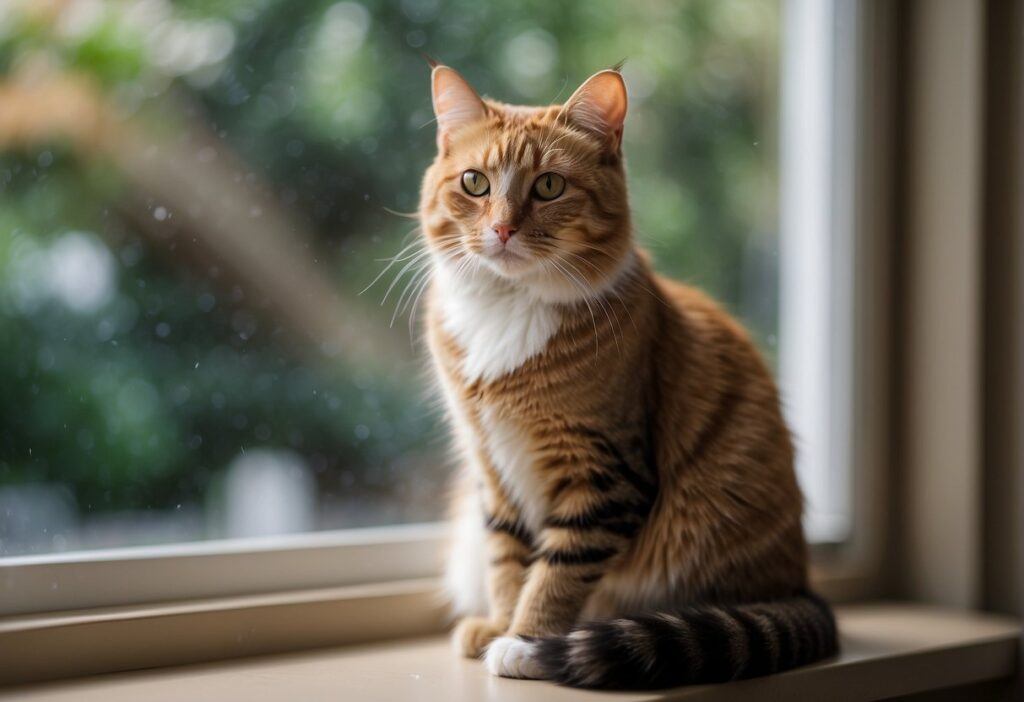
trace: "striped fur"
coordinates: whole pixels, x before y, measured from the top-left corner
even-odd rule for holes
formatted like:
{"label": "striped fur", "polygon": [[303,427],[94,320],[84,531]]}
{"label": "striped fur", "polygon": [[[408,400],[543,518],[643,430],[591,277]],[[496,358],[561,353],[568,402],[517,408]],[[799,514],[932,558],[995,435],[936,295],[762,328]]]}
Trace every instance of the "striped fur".
{"label": "striped fur", "polygon": [[577,687],[606,688],[663,688],[690,684],[726,682],[784,671],[834,655],[837,651],[835,620],[828,605],[817,596],[810,595],[762,603],[725,606],[690,606],[671,613],[658,613],[580,624],[565,636],[536,639],[530,657],[536,661],[538,677]]}
{"label": "striped fur", "polygon": [[[598,687],[648,687],[749,677],[812,662],[836,651],[835,629],[828,606],[807,592],[806,548],[800,522],[802,503],[793,468],[793,449],[772,377],[744,330],[702,293],[656,275],[633,240],[620,142],[626,99],[620,75],[606,70],[589,79],[563,106],[524,108],[483,100],[450,68],[433,69],[439,153],[424,179],[419,217],[434,273],[427,297],[427,336],[462,467],[456,488],[456,529],[447,581],[461,619],[452,638],[462,655],[485,658],[488,669],[502,676],[547,678],[568,684]],[[533,183],[547,171],[564,177],[565,191],[550,201],[534,196]],[[467,169],[486,177],[490,189],[475,196],[461,185]],[[484,589],[487,612],[479,613],[479,590]],[[498,227],[515,230],[501,239]]]}

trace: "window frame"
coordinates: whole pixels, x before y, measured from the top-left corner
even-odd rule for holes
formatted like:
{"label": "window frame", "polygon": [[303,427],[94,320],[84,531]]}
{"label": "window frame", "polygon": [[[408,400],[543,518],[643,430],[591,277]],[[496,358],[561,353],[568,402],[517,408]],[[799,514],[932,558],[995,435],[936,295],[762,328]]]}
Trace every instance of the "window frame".
{"label": "window frame", "polygon": [[[786,357],[786,329],[791,343],[812,343],[811,357],[827,387],[802,388],[816,397],[811,410],[821,412],[826,437],[811,454],[812,459],[839,467],[840,479],[845,481],[846,523],[832,534],[822,533],[812,547],[812,568],[817,586],[841,600],[878,596],[886,591],[883,573],[890,490],[890,447],[894,411],[891,388],[891,279],[896,248],[893,243],[892,198],[895,138],[894,85],[896,8],[883,0],[784,0],[783,48],[787,31],[804,34],[799,40],[814,45],[814,32],[825,32],[830,92],[825,105],[816,106],[828,136],[827,154],[801,152],[786,143],[796,125],[783,119],[781,168],[783,181],[781,258],[786,271],[786,247],[805,245],[807,237],[819,237],[819,258],[801,263],[819,270],[802,272],[780,291],[780,363],[783,387],[787,381],[801,382],[801,353]],[[801,222],[786,198],[799,198],[802,177],[796,158],[819,158],[816,175],[826,180],[818,185],[827,201],[815,221]],[[816,321],[803,318],[807,296],[815,297],[816,310],[825,317]],[[788,223],[805,228],[801,236],[784,231]],[[810,58],[806,54],[784,58],[783,62]],[[790,84],[790,94],[807,88]],[[822,53],[822,47],[810,46],[810,53]],[[797,110],[801,106],[791,103],[782,109]],[[834,507],[837,494],[828,495]],[[829,227],[824,237],[819,228]]]}
{"label": "window frame", "polygon": [[433,523],[343,530],[258,538],[232,539],[7,558],[0,561],[0,617],[173,601],[184,601],[406,581],[438,577],[447,529],[443,523]]}
{"label": "window frame", "polygon": [[[840,182],[848,196],[841,204],[850,260],[844,326],[854,352],[829,360],[843,371],[849,396],[843,410],[850,419],[844,461],[859,468],[853,486],[852,530],[848,540],[814,547],[813,584],[835,600],[851,600],[882,592],[881,568],[886,518],[889,404],[888,273],[891,259],[889,197],[892,112],[888,81],[891,73],[893,11],[885,0],[828,0],[836,18],[843,18],[845,38],[837,43],[837,65],[845,71],[841,87],[851,110],[845,125],[847,141],[838,147],[849,156],[842,173],[832,172],[832,193]],[[19,557],[0,559],[0,618],[51,612],[292,592],[440,578],[446,526],[439,523],[336,531],[256,539],[243,539]],[[802,0],[783,0],[788,12]]]}

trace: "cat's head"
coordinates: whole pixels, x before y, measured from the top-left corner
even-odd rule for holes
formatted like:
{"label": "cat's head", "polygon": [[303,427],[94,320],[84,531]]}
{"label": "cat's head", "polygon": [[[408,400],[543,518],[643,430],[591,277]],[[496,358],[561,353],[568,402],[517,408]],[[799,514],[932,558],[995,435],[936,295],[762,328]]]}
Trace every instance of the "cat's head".
{"label": "cat's head", "polygon": [[512,106],[481,98],[457,72],[447,66],[435,66],[432,75],[433,106],[437,119],[437,157],[425,175],[420,212],[423,231],[436,261],[452,278],[516,285],[551,300],[572,301],[599,289],[619,273],[632,251],[628,203],[621,148],[628,98],[620,72],[606,69],[590,77],[564,104],[544,107]]}

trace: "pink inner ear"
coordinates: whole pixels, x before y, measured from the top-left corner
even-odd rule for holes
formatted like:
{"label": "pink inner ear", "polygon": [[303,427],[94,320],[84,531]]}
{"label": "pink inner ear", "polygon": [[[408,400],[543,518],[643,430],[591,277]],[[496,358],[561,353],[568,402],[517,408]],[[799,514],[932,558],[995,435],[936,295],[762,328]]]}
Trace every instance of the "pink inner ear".
{"label": "pink inner ear", "polygon": [[433,69],[432,80],[432,90],[434,110],[438,123],[438,134],[439,142],[454,130],[484,118],[486,114],[486,108],[478,95],[466,81],[454,70],[445,66],[438,66]]}
{"label": "pink inner ear", "polygon": [[569,121],[586,130],[612,140],[617,144],[620,139],[628,104],[627,94],[621,75],[617,71],[607,70],[595,74],[580,87],[566,103],[563,111]]}

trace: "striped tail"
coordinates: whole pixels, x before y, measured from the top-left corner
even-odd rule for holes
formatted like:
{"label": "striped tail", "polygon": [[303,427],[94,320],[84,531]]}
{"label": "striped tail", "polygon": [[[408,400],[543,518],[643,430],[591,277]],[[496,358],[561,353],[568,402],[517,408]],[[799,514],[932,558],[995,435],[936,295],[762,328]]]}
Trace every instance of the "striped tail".
{"label": "striped tail", "polygon": [[574,687],[632,689],[656,689],[691,684],[715,683],[770,674],[805,665],[834,655],[839,650],[834,616],[828,604],[817,595],[809,594],[789,599],[725,606],[693,606],[679,611],[579,624],[567,636],[536,639],[532,656],[543,672],[539,677]]}

